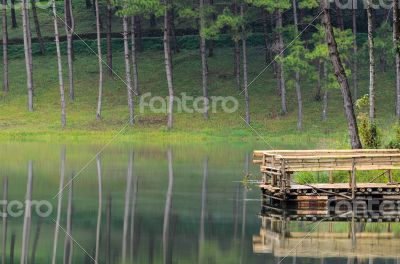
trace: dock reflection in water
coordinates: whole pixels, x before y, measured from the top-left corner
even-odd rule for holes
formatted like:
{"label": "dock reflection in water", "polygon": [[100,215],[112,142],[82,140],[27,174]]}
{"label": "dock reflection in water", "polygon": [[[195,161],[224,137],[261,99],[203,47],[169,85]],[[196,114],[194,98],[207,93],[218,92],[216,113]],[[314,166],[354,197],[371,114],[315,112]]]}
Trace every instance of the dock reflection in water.
{"label": "dock reflection in water", "polygon": [[377,212],[359,213],[349,212],[338,215],[311,214],[308,212],[296,210],[283,210],[264,203],[260,216],[261,225],[259,234],[253,235],[253,253],[271,254],[277,259],[277,263],[303,263],[304,258],[309,260],[314,258],[317,262],[311,263],[400,263],[400,224],[397,212],[387,212],[383,215]]}

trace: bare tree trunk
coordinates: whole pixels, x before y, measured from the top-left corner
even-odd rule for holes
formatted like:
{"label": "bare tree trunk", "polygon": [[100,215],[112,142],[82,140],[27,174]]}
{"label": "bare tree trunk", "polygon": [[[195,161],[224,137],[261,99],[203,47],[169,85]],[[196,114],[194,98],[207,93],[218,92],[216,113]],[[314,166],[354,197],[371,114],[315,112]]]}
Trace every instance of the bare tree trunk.
{"label": "bare tree trunk", "polygon": [[32,188],[33,168],[32,161],[29,161],[28,170],[28,175],[27,186],[25,204],[25,210],[23,228],[22,243],[21,252],[20,263],[22,264],[26,264],[27,262],[27,258],[29,249],[30,231],[31,216],[32,192]]}
{"label": "bare tree trunk", "polygon": [[[243,60],[243,84],[245,99],[245,119],[247,124],[250,124],[250,114],[249,103],[248,82],[248,75],[247,54],[246,32],[246,29],[244,25],[242,27],[242,40]],[[241,4],[240,9],[241,16],[244,20],[244,4]]]}
{"label": "bare tree trunk", "polygon": [[113,73],[112,48],[112,42],[111,38],[112,30],[112,7],[111,0],[108,0],[107,3],[107,32],[106,36],[107,46],[107,60],[108,72],[111,77]]}
{"label": "bare tree trunk", "polygon": [[368,0],[367,14],[368,20],[368,37],[369,59],[369,70],[370,76],[369,87],[369,91],[370,107],[369,112],[371,124],[375,122],[375,67],[374,48],[373,29],[372,24],[373,15],[372,4],[372,0]]}
{"label": "bare tree trunk", "polygon": [[206,262],[204,258],[205,248],[205,224],[207,213],[207,191],[208,169],[208,157],[206,157],[203,164],[203,180],[202,184],[201,203],[200,225],[199,236],[199,259],[198,263],[204,263]]}
{"label": "bare tree trunk", "polygon": [[131,16],[131,51],[132,65],[133,85],[133,90],[135,95],[137,96],[140,94],[139,81],[138,76],[137,57],[137,50],[136,35],[135,16]]}
{"label": "bare tree trunk", "polygon": [[177,42],[175,26],[175,11],[172,2],[174,0],[167,0],[170,4],[170,8],[168,9],[168,13],[169,27],[170,41],[172,48],[173,53],[175,54],[180,52],[179,47]]}
{"label": "bare tree trunk", "polygon": [[15,11],[15,0],[11,0],[11,14],[12,28],[17,28],[16,12]]}
{"label": "bare tree trunk", "polygon": [[106,212],[106,248],[105,253],[106,257],[105,258],[105,262],[106,264],[110,264],[111,262],[111,231],[112,211],[112,199],[111,194],[109,194],[107,199]]}
{"label": "bare tree trunk", "polygon": [[133,152],[130,152],[129,157],[129,162],[128,166],[127,179],[125,197],[124,215],[123,222],[123,230],[122,251],[122,263],[126,263],[126,259],[127,239],[129,224],[128,226],[129,214],[130,204],[131,190],[132,184],[133,164]]}
{"label": "bare tree trunk", "polygon": [[57,56],[58,73],[59,87],[60,92],[61,112],[61,124],[62,128],[65,128],[66,124],[66,109],[64,90],[63,76],[62,63],[60,46],[59,35],[57,17],[57,12],[56,7],[55,0],[53,0],[52,3],[54,27],[55,33],[55,37]]}
{"label": "bare tree trunk", "polygon": [[[284,70],[283,63],[279,61],[278,66],[279,70],[278,73],[278,77],[279,85],[280,89],[281,99],[282,114],[287,114],[286,95],[286,88],[285,83]],[[283,52],[284,46],[282,32],[281,32],[283,25],[282,18],[282,14],[280,9],[277,9],[276,14],[277,12],[276,28],[278,32],[278,52],[279,52],[278,56],[282,57],[283,56]]]}
{"label": "bare tree trunk", "polygon": [[352,12],[353,32],[353,57],[354,55],[353,64],[353,93],[355,102],[358,98],[358,60],[357,55],[358,51],[357,40],[357,7],[357,0],[352,0],[352,7],[353,5]]}
{"label": "bare tree trunk", "polygon": [[142,46],[142,17],[138,15],[134,17],[135,34],[136,38],[136,49],[138,52],[142,51],[143,47]]}
{"label": "bare tree trunk", "polygon": [[99,156],[97,156],[96,159],[97,168],[98,180],[98,212],[96,230],[96,242],[95,253],[94,262],[97,263],[99,259],[100,236],[101,225],[102,205],[102,172],[101,161]]}
{"label": "bare tree trunk", "polygon": [[173,126],[173,99],[174,101],[173,77],[172,62],[171,53],[170,40],[169,38],[170,34],[169,11],[171,7],[171,0],[166,0],[166,5],[164,17],[164,36],[163,40],[164,44],[164,51],[165,61],[166,73],[168,88],[169,97],[168,108],[167,112],[168,114],[167,128],[170,130]]}
{"label": "bare tree trunk", "polygon": [[338,28],[342,30],[344,30],[344,23],[342,11],[340,7],[339,7],[335,4],[336,15]]}
{"label": "bare tree trunk", "polygon": [[13,231],[11,235],[10,250],[10,262],[8,263],[13,264],[14,264],[14,253],[15,245],[16,235],[14,231]]}
{"label": "bare tree trunk", "polygon": [[41,54],[44,55],[45,53],[45,44],[41,33],[39,20],[38,18],[36,6],[36,0],[31,0],[32,12],[35,28],[37,37],[39,44]]}
{"label": "bare tree trunk", "polygon": [[31,256],[29,264],[30,263],[36,263],[35,259],[36,257],[36,253],[39,240],[41,229],[42,224],[43,222],[43,218],[41,217],[39,217],[35,232],[35,234],[33,238],[33,242]]}
{"label": "bare tree trunk", "polygon": [[[237,89],[239,90],[241,89],[240,78],[240,68],[241,70],[240,63],[240,49],[239,40],[238,38],[234,38],[234,77],[235,75]],[[233,0],[233,11],[234,15],[237,15],[238,13],[237,0]]]}
{"label": "bare tree trunk", "polygon": [[359,137],[358,130],[357,122],[355,116],[352,99],[347,77],[340,58],[334,34],[330,16],[328,4],[327,0],[322,0],[323,16],[323,23],[325,28],[326,34],[326,39],[332,64],[338,81],[340,85],[343,99],[344,107],[347,120],[348,128],[350,139],[351,147],[354,149],[358,149],[363,148]]}
{"label": "bare tree trunk", "polygon": [[73,58],[74,55],[73,50],[73,35],[75,28],[72,6],[72,0],[65,0],[64,3],[64,8],[65,26],[67,38],[67,56],[68,68],[69,90],[69,96],[71,101],[74,101],[75,96],[74,91],[74,70],[73,63],[74,65]]}
{"label": "bare tree trunk", "polygon": [[10,92],[9,91],[9,73],[8,67],[9,69],[8,54],[8,38],[7,17],[7,7],[6,9],[7,4],[7,0],[2,0],[3,9],[2,12],[2,27],[3,37],[2,41],[3,51],[3,91],[6,93]]}
{"label": "bare tree trunk", "polygon": [[327,119],[328,97],[328,91],[329,90],[325,89],[323,99],[323,121],[326,121]]}
{"label": "bare tree trunk", "polygon": [[72,232],[72,224],[73,204],[73,175],[72,173],[69,188],[68,196],[67,211],[67,218],[66,223],[67,221],[66,233],[64,245],[64,264],[72,264],[73,249]]}
{"label": "bare tree trunk", "polygon": [[[295,82],[296,92],[298,104],[298,115],[297,128],[298,130],[302,130],[302,121],[303,117],[302,115],[303,109],[302,98],[300,82],[300,75],[299,71],[296,71],[295,74]],[[294,0],[292,1],[293,5],[293,11],[294,19],[295,33],[296,37],[298,34],[298,22],[297,5],[296,0]]]}
{"label": "bare tree trunk", "polygon": [[3,179],[3,213],[4,213],[2,219],[2,264],[6,264],[6,253],[7,237],[8,217],[8,216],[5,212],[7,212],[8,196],[8,178],[6,177],[4,178]]}
{"label": "bare tree trunk", "polygon": [[322,64],[320,59],[319,58],[317,64],[318,64],[317,81],[315,96],[314,97],[316,101],[320,101],[321,99],[321,67],[322,69],[321,64]]}
{"label": "bare tree trunk", "polygon": [[27,5],[27,0],[23,0],[21,9],[22,13],[23,32],[24,46],[25,60],[27,79],[28,101],[28,110],[33,113],[33,76],[31,58],[31,47],[30,43],[31,39],[29,21]]}
{"label": "bare tree trunk", "polygon": [[166,200],[164,213],[163,230],[163,263],[166,264],[168,263],[169,256],[168,252],[169,244],[169,231],[170,213],[172,205],[173,183],[174,177],[173,173],[172,158],[172,150],[168,149],[167,153],[168,165],[168,187],[166,195]]}
{"label": "bare tree trunk", "polygon": [[128,103],[130,115],[129,118],[129,122],[131,126],[134,125],[135,120],[134,117],[134,106],[132,92],[133,94],[132,85],[131,74],[130,57],[129,53],[128,32],[128,20],[127,16],[123,16],[123,28],[124,50],[125,70],[126,78],[126,82],[128,97]]}
{"label": "bare tree trunk", "polygon": [[103,70],[102,57],[101,38],[101,34],[100,17],[98,0],[95,0],[96,20],[97,41],[98,55],[99,75],[98,97],[98,100],[96,117],[99,121],[101,118],[102,105],[103,87]]}
{"label": "bare tree trunk", "polygon": [[[65,153],[65,146],[61,151],[60,173],[60,179],[58,196],[57,209],[57,214],[56,218],[54,236],[53,247],[52,260],[51,264],[56,264],[57,248],[59,231],[61,215],[62,205],[62,192],[64,184],[65,170],[65,158],[66,160]],[[55,7],[55,1],[53,1],[53,11]]]}
{"label": "bare tree trunk", "polygon": [[200,49],[202,65],[202,86],[204,102],[204,117],[206,120],[209,119],[208,106],[209,108],[208,89],[208,65],[206,51],[206,40],[204,36],[203,37],[203,32],[205,28],[205,13],[204,0],[200,0],[199,2],[200,12]]}
{"label": "bare tree trunk", "polygon": [[396,70],[396,115],[399,120],[400,118],[400,46],[399,48],[400,42],[400,23],[399,0],[393,0],[393,41],[395,49],[395,54],[396,54],[395,58]]}
{"label": "bare tree trunk", "polygon": [[269,59],[269,53],[268,36],[268,25],[267,21],[268,19],[268,15],[267,11],[263,8],[261,10],[262,14],[263,24],[263,36],[264,40],[265,58],[265,63],[268,63]]}

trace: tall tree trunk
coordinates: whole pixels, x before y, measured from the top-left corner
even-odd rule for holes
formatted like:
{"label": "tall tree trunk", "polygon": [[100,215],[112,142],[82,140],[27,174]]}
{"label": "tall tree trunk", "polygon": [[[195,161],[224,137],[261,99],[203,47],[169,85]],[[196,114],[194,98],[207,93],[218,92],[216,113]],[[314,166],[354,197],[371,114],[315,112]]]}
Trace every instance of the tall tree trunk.
{"label": "tall tree trunk", "polygon": [[86,8],[86,9],[90,9],[92,6],[91,0],[85,0]]}
{"label": "tall tree trunk", "polygon": [[[249,103],[248,82],[248,75],[247,54],[247,47],[246,34],[246,30],[245,25],[242,25],[242,42],[243,62],[243,84],[245,100],[245,119],[247,124],[250,124],[250,114]],[[240,9],[240,11],[242,19],[244,19],[244,4],[241,4]]]}
{"label": "tall tree trunk", "polygon": [[134,16],[135,35],[136,37],[136,49],[138,52],[142,51],[143,47],[142,46],[142,20],[141,16],[137,15],[138,16]]}
{"label": "tall tree trunk", "polygon": [[175,24],[175,12],[174,7],[172,1],[174,0],[167,0],[169,3],[170,7],[168,10],[168,21],[169,25],[170,43],[171,47],[174,54],[179,53],[179,47],[177,42]]}
{"label": "tall tree trunk", "polygon": [[326,121],[327,119],[328,103],[328,90],[325,88],[323,99],[323,118],[322,116],[323,121]]}
{"label": "tall tree trunk", "polygon": [[25,62],[26,68],[27,81],[28,99],[28,110],[33,113],[33,76],[31,56],[31,47],[30,43],[31,39],[29,21],[28,13],[27,0],[23,0],[22,5],[21,11],[22,11],[23,34],[24,46]]}
{"label": "tall tree trunk", "polygon": [[[241,74],[240,68],[241,70],[240,61],[240,47],[239,40],[238,38],[234,38],[234,74],[236,82],[237,89],[239,90],[241,89],[240,78],[240,72]],[[233,11],[234,15],[237,15],[238,13],[237,0],[233,0]]]}
{"label": "tall tree trunk", "polygon": [[105,262],[106,264],[110,264],[111,262],[111,231],[112,211],[112,198],[111,194],[108,194],[106,208],[106,241],[105,258]]}
{"label": "tall tree trunk", "polygon": [[[302,121],[303,117],[302,115],[303,109],[302,98],[300,80],[300,75],[299,71],[296,71],[295,74],[295,82],[296,92],[298,104],[298,115],[297,128],[298,130],[302,130]],[[295,30],[295,35],[297,36],[299,32],[298,31],[298,22],[297,5],[296,0],[294,0],[292,1],[293,7],[294,22]]]}
{"label": "tall tree trunk", "polygon": [[207,119],[209,118],[208,107],[209,107],[208,90],[208,65],[206,51],[206,40],[204,36],[203,37],[203,32],[205,28],[205,11],[204,0],[199,0],[200,14],[200,49],[202,65],[202,85],[204,104],[204,118]]}
{"label": "tall tree trunk", "polygon": [[28,170],[28,176],[26,193],[24,218],[23,227],[22,241],[21,252],[20,263],[23,264],[27,263],[27,258],[29,250],[30,232],[31,219],[32,189],[33,168],[32,161],[29,161]]}
{"label": "tall tree trunk", "polygon": [[322,0],[323,18],[323,23],[325,28],[326,34],[326,39],[329,50],[330,57],[331,59],[335,74],[340,85],[342,94],[345,112],[348,126],[348,130],[350,139],[351,147],[354,149],[358,149],[363,148],[359,137],[358,130],[357,122],[355,116],[352,99],[347,77],[343,66],[340,58],[331,22],[331,18],[329,12],[328,0]]}
{"label": "tall tree trunk", "polygon": [[64,3],[64,8],[65,26],[67,38],[67,56],[68,68],[69,90],[69,96],[71,101],[74,101],[75,96],[74,91],[74,81],[73,54],[73,35],[75,27],[75,26],[72,7],[72,0],[65,0]]}
{"label": "tall tree trunk", "polygon": [[128,97],[128,104],[130,116],[129,117],[129,122],[131,126],[134,125],[135,120],[134,117],[134,108],[133,97],[132,92],[133,94],[131,75],[130,57],[129,53],[128,30],[128,20],[127,16],[123,16],[123,29],[124,49],[125,71],[126,78],[126,82]]}
{"label": "tall tree trunk", "polygon": [[399,120],[400,118],[400,46],[399,48],[400,42],[400,23],[399,0],[393,0],[393,42],[395,49],[395,61],[396,67],[395,65],[396,71],[396,115]]}
{"label": "tall tree trunk", "polygon": [[342,11],[340,7],[339,7],[335,4],[336,15],[338,28],[342,30],[344,30],[344,23]]}
{"label": "tall tree trunk", "polygon": [[[281,98],[282,114],[286,114],[287,112],[286,97],[286,87],[285,83],[284,70],[283,63],[279,61],[278,66],[279,68],[278,75],[280,90]],[[283,23],[282,20],[282,13],[280,9],[277,9],[277,15],[276,26],[278,37],[278,52],[280,57],[284,56],[283,55],[284,47],[282,32]]]}
{"label": "tall tree trunk", "polygon": [[172,130],[173,124],[173,103],[174,97],[173,80],[172,57],[171,59],[170,35],[169,10],[171,7],[171,0],[166,0],[166,5],[164,17],[164,38],[163,36],[164,52],[165,62],[167,82],[168,87],[169,99],[167,112],[168,114],[167,128]]}
{"label": "tall tree trunk", "polygon": [[[64,184],[65,170],[65,158],[66,160],[65,153],[65,146],[61,151],[60,173],[60,177],[59,190],[57,200],[58,198],[57,205],[57,213],[55,223],[54,239],[53,244],[52,260],[51,264],[56,264],[57,248],[59,231],[61,215],[62,205],[62,193]],[[53,11],[55,8],[55,1],[53,0]]]}
{"label": "tall tree trunk", "polygon": [[131,189],[132,185],[133,165],[133,152],[130,152],[129,157],[129,161],[127,175],[127,179],[125,197],[124,214],[123,221],[122,252],[122,263],[126,263],[127,242],[127,238],[129,225],[128,224],[130,207]]}
{"label": "tall tree trunk", "polygon": [[369,87],[369,91],[370,107],[369,112],[371,124],[375,122],[375,67],[374,48],[373,29],[372,25],[373,13],[372,4],[372,0],[368,0],[367,12],[368,22],[368,37],[369,59],[369,72],[370,76]]}
{"label": "tall tree trunk", "polygon": [[137,50],[136,35],[136,31],[135,20],[136,20],[135,16],[131,16],[131,53],[132,65],[133,85],[133,91],[136,96],[140,95],[139,80],[138,76],[137,57]]}
{"label": "tall tree trunk", "polygon": [[11,16],[12,28],[17,28],[17,22],[15,8],[15,0],[11,0]]}
{"label": "tall tree trunk", "polygon": [[107,60],[108,72],[111,77],[113,73],[112,48],[112,42],[111,38],[112,30],[112,11],[113,13],[111,1],[112,0],[108,0],[107,3],[107,31],[106,35],[107,49]]}
{"label": "tall tree trunk", "polygon": [[[8,222],[8,218],[7,214],[3,214],[2,221],[2,264],[6,264],[6,254],[7,236]],[[6,212],[7,212],[8,196],[8,178],[6,177],[4,178],[3,179],[3,213]]]}
{"label": "tall tree trunk", "polygon": [[64,264],[72,264],[73,249],[72,232],[72,224],[73,204],[73,174],[71,174],[69,186],[68,196],[67,209],[67,218],[66,223],[67,221],[66,230],[66,234],[64,244]]}
{"label": "tall tree trunk", "polygon": [[37,37],[39,44],[41,54],[44,55],[45,53],[45,44],[41,33],[39,20],[38,18],[36,6],[36,0],[31,0],[32,12],[35,28]]}
{"label": "tall tree trunk", "polygon": [[96,117],[99,121],[101,118],[102,105],[103,87],[103,70],[102,57],[101,38],[101,34],[100,17],[98,0],[95,0],[96,20],[97,43],[98,52],[98,56],[99,76],[98,97],[98,100]]}
{"label": "tall tree trunk", "polygon": [[[208,57],[213,57],[214,55],[215,41],[211,39],[208,42]],[[212,12],[211,17],[211,21],[212,23],[216,20],[216,16],[215,12]],[[214,0],[208,0],[208,3],[211,8],[212,8],[214,4]]]}
{"label": "tall tree trunk", "polygon": [[97,263],[99,259],[100,238],[101,223],[102,209],[102,171],[101,160],[99,156],[97,156],[96,159],[97,168],[98,180],[98,212],[96,230],[96,240],[95,253],[94,262]]}
{"label": "tall tree trunk", "polygon": [[353,93],[355,102],[358,98],[358,63],[357,52],[358,54],[357,37],[357,0],[352,0],[352,12],[353,32],[353,57],[354,55],[353,62]]}
{"label": "tall tree trunk", "polygon": [[321,99],[321,84],[322,86],[321,77],[322,64],[320,59],[318,59],[317,64],[318,64],[317,81],[316,89],[314,98],[315,98],[316,101],[320,101]]}
{"label": "tall tree trunk", "polygon": [[163,230],[163,238],[162,236],[163,241],[162,245],[163,249],[163,264],[165,264],[170,263],[169,258],[169,237],[170,213],[172,206],[173,183],[174,179],[173,171],[172,158],[172,150],[168,149],[167,153],[168,165],[168,187],[166,195],[166,200],[164,213]]}
{"label": "tall tree trunk", "polygon": [[2,0],[3,9],[2,12],[2,27],[3,37],[2,41],[3,47],[3,91],[6,93],[10,92],[9,91],[9,76],[8,71],[9,66],[8,57],[8,38],[7,17],[7,8],[5,8],[7,5],[7,0]]}
{"label": "tall tree trunk", "polygon": [[62,128],[65,128],[66,124],[66,108],[64,90],[63,76],[62,63],[60,46],[59,35],[57,17],[57,13],[55,0],[53,0],[52,3],[54,28],[55,32],[55,37],[57,56],[58,73],[59,87],[60,92],[61,112],[61,124]]}
{"label": "tall tree trunk", "polygon": [[262,13],[263,29],[264,46],[265,52],[265,63],[268,63],[269,59],[269,53],[268,36],[268,24],[267,19],[268,21],[268,15],[267,11],[263,8],[261,10]]}

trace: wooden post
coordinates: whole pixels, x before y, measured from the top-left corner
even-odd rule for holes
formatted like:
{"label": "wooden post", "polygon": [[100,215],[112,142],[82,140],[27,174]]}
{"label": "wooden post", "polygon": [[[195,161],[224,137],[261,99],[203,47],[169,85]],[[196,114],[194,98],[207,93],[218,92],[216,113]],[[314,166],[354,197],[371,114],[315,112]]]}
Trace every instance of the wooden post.
{"label": "wooden post", "polygon": [[393,183],[393,178],[392,171],[390,170],[388,170],[388,177],[389,183]]}
{"label": "wooden post", "polygon": [[333,181],[333,171],[330,171],[328,172],[329,176],[329,183],[331,184],[335,183]]}
{"label": "wooden post", "polygon": [[287,174],[286,176],[285,165],[285,161],[286,160],[282,159],[281,164],[281,173],[280,186],[281,190],[285,192],[286,190],[286,178]]}
{"label": "wooden post", "polygon": [[355,162],[355,158],[353,158],[352,161],[352,167],[351,182],[352,196],[352,200],[356,199],[355,198],[356,182],[356,173]]}

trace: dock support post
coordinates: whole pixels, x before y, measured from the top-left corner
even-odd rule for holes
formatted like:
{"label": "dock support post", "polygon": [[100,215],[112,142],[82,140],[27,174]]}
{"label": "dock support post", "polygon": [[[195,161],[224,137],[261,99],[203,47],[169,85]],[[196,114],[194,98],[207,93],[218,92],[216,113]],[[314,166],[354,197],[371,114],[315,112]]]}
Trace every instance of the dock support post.
{"label": "dock support post", "polygon": [[388,177],[389,183],[393,183],[393,178],[392,171],[390,170],[388,170]]}
{"label": "dock support post", "polygon": [[333,181],[333,172],[331,171],[328,172],[329,176],[329,183],[331,184],[335,183]]}
{"label": "dock support post", "polygon": [[285,167],[285,161],[286,160],[282,159],[281,164],[281,172],[280,185],[281,191],[285,193],[286,191],[286,183],[287,177]]}
{"label": "dock support post", "polygon": [[356,183],[356,171],[355,164],[355,160],[353,157],[352,161],[352,165],[351,182],[352,198],[353,201],[355,199]]}

